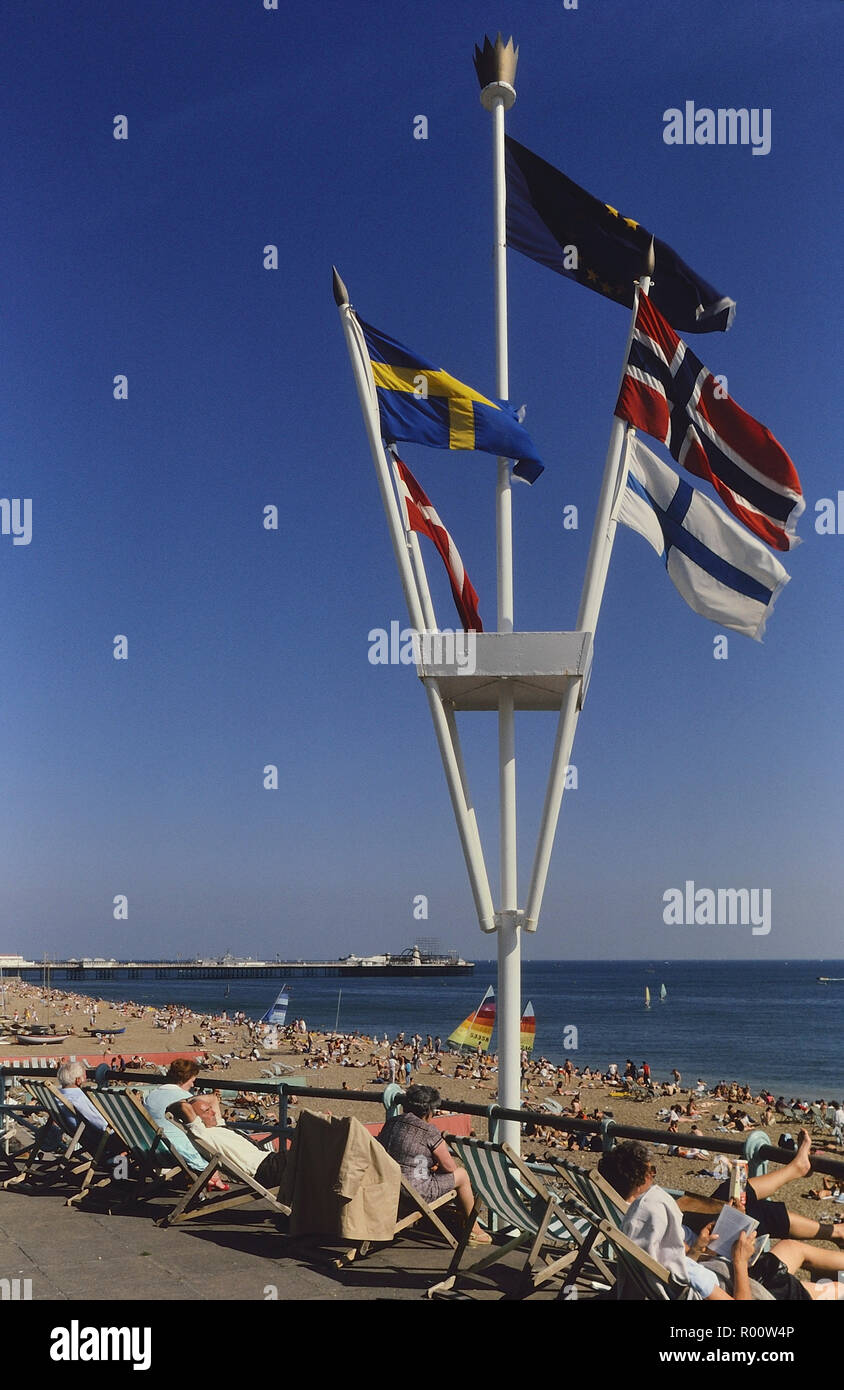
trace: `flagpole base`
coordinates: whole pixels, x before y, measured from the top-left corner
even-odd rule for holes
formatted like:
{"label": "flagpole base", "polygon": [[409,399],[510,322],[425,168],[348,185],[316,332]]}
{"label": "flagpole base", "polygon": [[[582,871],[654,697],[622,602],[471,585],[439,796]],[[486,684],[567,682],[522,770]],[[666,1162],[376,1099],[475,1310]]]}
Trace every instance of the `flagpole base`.
{"label": "flagpole base", "polygon": [[496,81],[483,88],[480,93],[480,100],[483,107],[488,111],[492,111],[500,101],[505,111],[509,110],[516,101],[516,89],[509,83],[501,81]]}

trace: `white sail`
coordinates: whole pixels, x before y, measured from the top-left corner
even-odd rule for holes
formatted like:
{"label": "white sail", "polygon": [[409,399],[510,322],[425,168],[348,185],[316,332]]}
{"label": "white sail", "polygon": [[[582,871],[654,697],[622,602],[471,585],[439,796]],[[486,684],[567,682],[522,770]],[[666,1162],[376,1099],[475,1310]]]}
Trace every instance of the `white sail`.
{"label": "white sail", "polygon": [[285,983],[273,1003],[259,1021],[262,1023],[281,1026],[285,1024],[289,998],[288,988]]}

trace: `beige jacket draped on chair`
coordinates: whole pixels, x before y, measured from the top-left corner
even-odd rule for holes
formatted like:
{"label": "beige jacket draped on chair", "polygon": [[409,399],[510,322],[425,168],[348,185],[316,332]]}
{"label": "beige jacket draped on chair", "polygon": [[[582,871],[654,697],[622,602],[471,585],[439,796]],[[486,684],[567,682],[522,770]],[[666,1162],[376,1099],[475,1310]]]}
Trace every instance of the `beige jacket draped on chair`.
{"label": "beige jacket draped on chair", "polygon": [[288,1160],[283,1199],[291,1208],[290,1231],[292,1235],[317,1234],[352,1240],[389,1241],[394,1236],[400,1191],[401,1168],[355,1117],[331,1118],[301,1111]]}

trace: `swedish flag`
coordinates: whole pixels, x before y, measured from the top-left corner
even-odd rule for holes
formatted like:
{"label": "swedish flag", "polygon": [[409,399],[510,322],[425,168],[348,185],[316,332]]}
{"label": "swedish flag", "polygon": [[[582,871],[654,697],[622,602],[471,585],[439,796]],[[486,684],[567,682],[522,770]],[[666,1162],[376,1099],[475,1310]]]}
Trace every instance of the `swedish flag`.
{"label": "swedish flag", "polygon": [[492,401],[359,319],[366,344],[379,405],[382,435],[387,442],[408,441],[440,448],[478,450],[517,461],[513,474],[532,484],[544,468],[528,434],[509,405]]}

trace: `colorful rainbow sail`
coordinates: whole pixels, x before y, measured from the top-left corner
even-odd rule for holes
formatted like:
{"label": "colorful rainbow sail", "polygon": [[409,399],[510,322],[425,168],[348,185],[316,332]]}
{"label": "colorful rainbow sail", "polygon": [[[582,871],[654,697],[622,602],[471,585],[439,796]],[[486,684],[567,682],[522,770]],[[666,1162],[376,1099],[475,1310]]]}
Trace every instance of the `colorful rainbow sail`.
{"label": "colorful rainbow sail", "polygon": [[493,988],[489,986],[477,1010],[471,1014],[449,1035],[448,1042],[453,1047],[475,1050],[479,1048],[484,1052],[488,1051],[495,1020],[496,1007]]}
{"label": "colorful rainbow sail", "polygon": [[527,1002],[522,1015],[520,1029],[520,1049],[524,1052],[531,1052],[534,1046],[536,1022],[535,1015],[531,1001]]}

